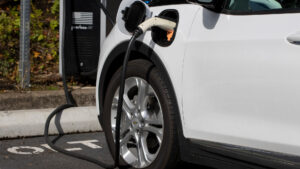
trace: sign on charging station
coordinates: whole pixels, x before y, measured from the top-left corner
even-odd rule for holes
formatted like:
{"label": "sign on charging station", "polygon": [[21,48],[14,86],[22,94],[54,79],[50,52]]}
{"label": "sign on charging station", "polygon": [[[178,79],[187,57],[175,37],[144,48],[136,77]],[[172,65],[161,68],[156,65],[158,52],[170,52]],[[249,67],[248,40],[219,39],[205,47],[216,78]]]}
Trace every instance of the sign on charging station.
{"label": "sign on charging station", "polygon": [[64,0],[60,0],[60,69],[60,73],[62,73],[62,68],[63,64],[62,59],[64,59],[64,63],[65,71],[67,77],[73,76],[80,77],[96,78],[98,62],[100,53],[100,48],[102,43],[113,26],[107,21],[106,16],[100,8],[99,3],[101,1],[105,5],[112,16],[115,17],[121,0]]}

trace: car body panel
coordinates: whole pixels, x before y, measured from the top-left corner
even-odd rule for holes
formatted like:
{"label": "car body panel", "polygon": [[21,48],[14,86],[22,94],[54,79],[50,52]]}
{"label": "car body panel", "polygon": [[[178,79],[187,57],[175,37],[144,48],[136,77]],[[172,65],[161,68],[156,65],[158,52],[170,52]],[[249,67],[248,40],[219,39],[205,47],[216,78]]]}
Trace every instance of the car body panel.
{"label": "car body panel", "polygon": [[241,16],[235,15],[218,14],[201,7],[201,11],[197,15],[188,42],[188,47],[184,62],[183,108],[185,125],[185,137],[230,144],[296,155],[300,156],[300,122],[300,103],[300,46],[291,44],[285,39],[290,35],[300,30],[299,14],[245,15]]}

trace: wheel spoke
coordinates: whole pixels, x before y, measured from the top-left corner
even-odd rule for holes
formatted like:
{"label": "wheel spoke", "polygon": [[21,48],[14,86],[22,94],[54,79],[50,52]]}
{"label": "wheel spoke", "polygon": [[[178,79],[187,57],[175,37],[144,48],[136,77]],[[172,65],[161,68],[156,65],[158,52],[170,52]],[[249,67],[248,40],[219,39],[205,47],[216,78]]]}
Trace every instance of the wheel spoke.
{"label": "wheel spoke", "polygon": [[148,131],[146,134],[144,131],[143,137],[142,135],[141,142],[142,146],[145,156],[146,161],[149,163],[151,163],[155,158],[155,154],[151,154],[149,151],[147,144],[147,141],[146,140],[149,134]]}
{"label": "wheel spoke", "polygon": [[144,146],[142,145],[141,136],[141,135],[136,136],[138,137],[137,147],[138,157],[139,165],[142,166],[146,165],[147,163],[145,156]]}
{"label": "wheel spoke", "polygon": [[140,79],[137,79],[138,93],[137,102],[137,106],[139,110],[144,110],[145,108],[145,101],[147,96],[148,86],[149,86],[148,83],[147,84],[144,80]]}
{"label": "wheel spoke", "polygon": [[122,107],[123,111],[126,115],[129,120],[133,119],[132,118],[132,115],[131,115],[134,111],[135,107],[134,105],[130,100],[127,95],[124,94],[123,99],[123,105]]}
{"label": "wheel spoke", "polygon": [[130,124],[131,126],[131,121],[128,117],[128,116],[123,114],[122,116],[121,127],[121,133],[120,134],[122,135],[129,130]]}
{"label": "wheel spoke", "polygon": [[120,146],[122,146],[128,144],[128,143],[132,137],[133,136],[133,132],[131,131],[129,131],[124,137],[124,138],[120,140]]}
{"label": "wheel spoke", "polygon": [[[123,106],[122,108],[123,112],[121,119],[121,134],[122,134],[129,128],[131,121],[132,117],[131,113],[133,110],[133,105],[128,98],[129,97],[124,97]],[[111,111],[115,111],[114,114],[114,119],[116,119],[117,111],[116,109],[118,104],[118,96],[114,97],[113,102],[112,109],[115,109]],[[115,131],[115,123],[113,123],[112,126],[113,131]]]}
{"label": "wheel spoke", "polygon": [[161,128],[156,127],[148,125],[143,128],[144,130],[152,133],[155,134],[160,144],[161,144],[163,137],[163,129]]}

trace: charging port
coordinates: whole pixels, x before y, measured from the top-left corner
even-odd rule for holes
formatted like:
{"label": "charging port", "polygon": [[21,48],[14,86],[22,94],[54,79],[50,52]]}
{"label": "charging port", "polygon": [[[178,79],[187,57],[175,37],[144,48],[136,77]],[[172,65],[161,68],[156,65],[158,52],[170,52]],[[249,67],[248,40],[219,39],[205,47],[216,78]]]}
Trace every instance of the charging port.
{"label": "charging port", "polygon": [[[177,29],[177,25],[176,28],[172,31],[166,31],[158,27],[153,27],[152,30],[152,38],[155,43],[161,46],[166,47],[171,45],[175,38]],[[159,17],[174,21],[175,22],[176,22],[178,26],[179,16],[178,11],[173,9],[169,9],[164,11],[159,14]]]}

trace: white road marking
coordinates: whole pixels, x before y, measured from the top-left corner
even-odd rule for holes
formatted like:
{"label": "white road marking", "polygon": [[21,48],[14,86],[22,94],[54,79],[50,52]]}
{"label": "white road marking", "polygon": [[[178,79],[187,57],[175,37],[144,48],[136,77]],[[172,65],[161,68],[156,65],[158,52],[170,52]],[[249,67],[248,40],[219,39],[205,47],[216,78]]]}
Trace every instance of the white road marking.
{"label": "white road marking", "polygon": [[70,149],[66,149],[66,151],[81,151],[83,149],[79,148],[68,148]]}
{"label": "white road marking", "polygon": [[42,144],[41,146],[46,148],[52,151],[57,152],[57,151],[53,149],[47,144]]}
{"label": "white road marking", "polygon": [[[25,155],[39,154],[44,152],[45,151],[41,148],[37,147],[24,146],[21,146],[17,147],[12,147],[7,149],[7,151],[14,154]],[[34,151],[31,152],[27,152],[19,151],[22,149],[29,149]]]}
{"label": "white road marking", "polygon": [[[7,151],[14,154],[22,155],[26,155],[39,154],[44,152],[44,149],[40,148],[40,147],[22,146],[17,146],[9,148],[8,147]],[[67,144],[72,144],[70,145],[77,144],[81,144],[92,149],[101,149],[102,147],[98,145],[94,144],[95,143],[100,141],[98,140],[85,140],[81,141],[75,141],[67,142]],[[53,149],[47,144],[41,144],[40,146],[50,150],[54,152],[58,152],[57,151]],[[83,149],[81,148],[67,148],[64,150],[69,151],[80,151]],[[28,151],[25,151],[26,150]]]}
{"label": "white road marking", "polygon": [[92,143],[100,142],[97,140],[86,140],[84,141],[78,141],[66,142],[69,144],[81,144],[93,149],[101,149],[102,147]]}

